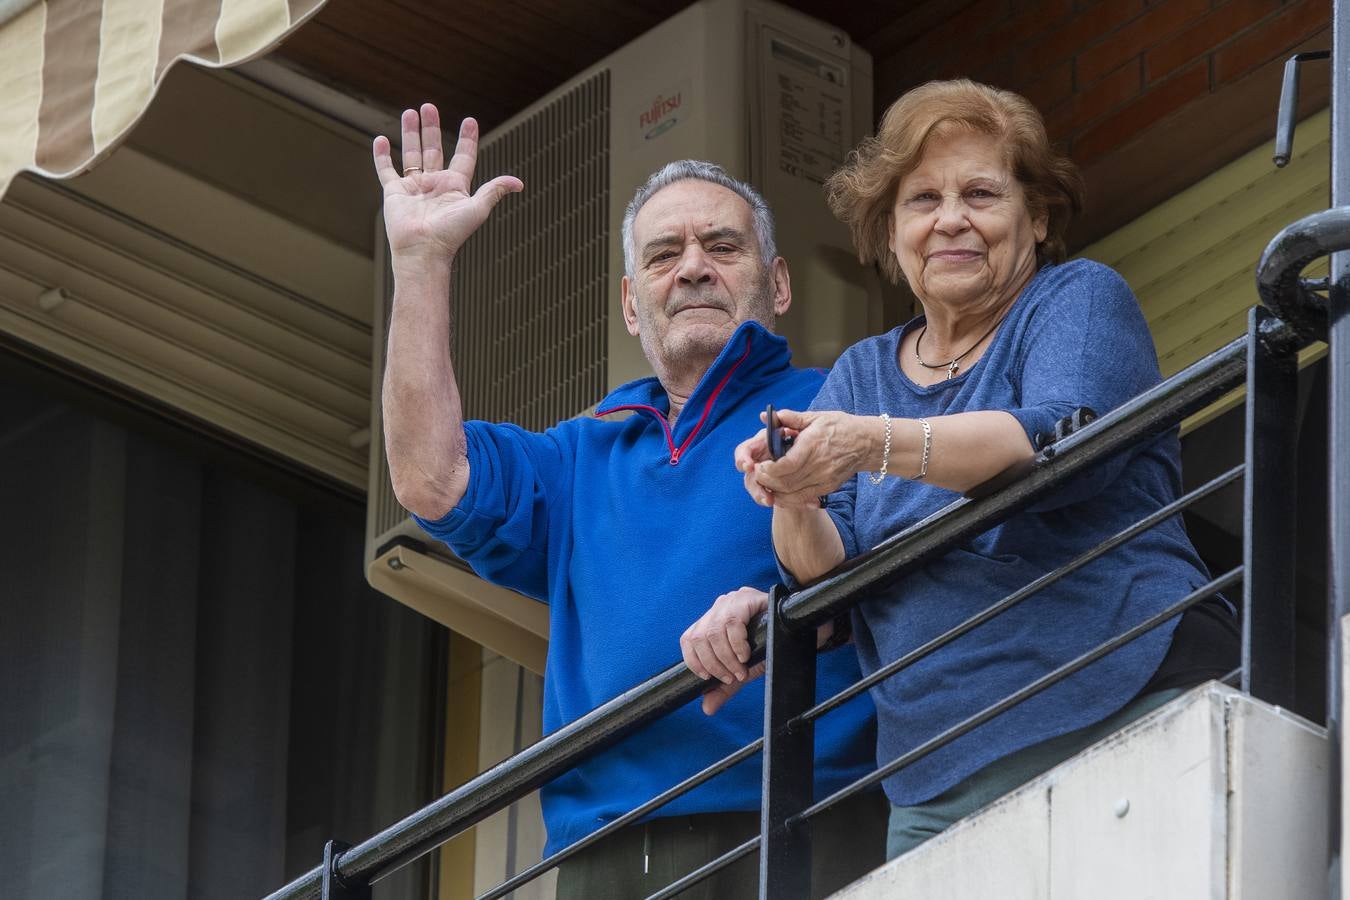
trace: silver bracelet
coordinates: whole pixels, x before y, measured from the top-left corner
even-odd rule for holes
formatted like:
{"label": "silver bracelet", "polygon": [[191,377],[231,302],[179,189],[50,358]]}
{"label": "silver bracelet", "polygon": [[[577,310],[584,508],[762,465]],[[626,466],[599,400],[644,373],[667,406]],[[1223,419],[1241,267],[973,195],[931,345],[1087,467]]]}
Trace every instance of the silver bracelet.
{"label": "silver bracelet", "polygon": [[891,420],[888,413],[880,413],[885,429],[882,463],[878,473],[868,475],[871,484],[880,485],[886,476],[891,442]]}
{"label": "silver bracelet", "polygon": [[924,434],[924,441],[922,451],[920,469],[918,473],[915,477],[915,480],[920,480],[926,477],[931,454],[932,444],[932,431],[931,426],[926,419],[921,418],[917,420],[922,427]]}

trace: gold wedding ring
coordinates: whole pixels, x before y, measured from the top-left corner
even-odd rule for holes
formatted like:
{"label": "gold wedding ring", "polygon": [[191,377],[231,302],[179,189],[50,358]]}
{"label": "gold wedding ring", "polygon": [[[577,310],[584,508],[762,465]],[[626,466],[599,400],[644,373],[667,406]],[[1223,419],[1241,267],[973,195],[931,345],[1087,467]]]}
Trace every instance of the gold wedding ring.
{"label": "gold wedding ring", "polygon": [[403,171],[405,176],[414,171],[419,173],[423,172],[422,167],[418,166],[405,166]]}

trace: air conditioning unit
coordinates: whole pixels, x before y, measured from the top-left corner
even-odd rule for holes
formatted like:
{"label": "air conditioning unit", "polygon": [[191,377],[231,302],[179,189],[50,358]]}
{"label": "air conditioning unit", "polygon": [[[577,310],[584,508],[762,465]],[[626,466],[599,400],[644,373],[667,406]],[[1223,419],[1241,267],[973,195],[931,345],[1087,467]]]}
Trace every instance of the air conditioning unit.
{"label": "air conditioning unit", "polygon": [[[779,252],[789,260],[794,302],[778,329],[788,338],[798,365],[829,366],[844,347],[881,328],[881,288],[875,272],[858,264],[846,230],[827,210],[821,184],[871,128],[871,58],[845,32],[764,0],[703,0],[628,44],[482,138],[476,175],[482,180],[508,173],[523,178],[525,192],[508,197],[458,255],[453,283],[454,344],[452,352],[467,418],[513,422],[536,430],[590,410],[612,387],[651,373],[637,340],[627,333],[620,311],[619,280],[624,271],[619,225],[635,189],[658,167],[680,158],[708,159],[756,185],[775,211]],[[371,441],[366,560],[372,586],[536,672],[542,672],[547,646],[547,606],[478,579],[442,545],[427,538],[394,499],[381,439]],[[376,298],[371,432],[381,435],[379,387],[392,286],[386,259],[377,266]],[[379,225],[376,247],[387,247]]]}

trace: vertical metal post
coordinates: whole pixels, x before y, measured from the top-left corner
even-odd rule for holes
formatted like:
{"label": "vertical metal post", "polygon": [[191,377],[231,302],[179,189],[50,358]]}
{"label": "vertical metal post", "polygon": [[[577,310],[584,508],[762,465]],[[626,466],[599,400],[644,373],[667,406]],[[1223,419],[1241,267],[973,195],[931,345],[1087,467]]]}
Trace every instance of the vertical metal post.
{"label": "vertical metal post", "polygon": [[[1328,833],[1330,842],[1329,895],[1334,900],[1341,898],[1342,789],[1341,752],[1342,742],[1341,623],[1350,610],[1350,250],[1331,255],[1328,309],[1329,316],[1328,505],[1328,662],[1327,721],[1331,755],[1329,794],[1331,808]],[[1344,68],[1350,57],[1350,13],[1345,0],[1334,0],[1332,6],[1333,44],[1331,66],[1332,107],[1331,126],[1331,202],[1333,207],[1350,206],[1350,155],[1346,153],[1350,130],[1350,86]]]}
{"label": "vertical metal post", "polygon": [[1291,708],[1294,700],[1296,513],[1297,348],[1288,341],[1276,343],[1263,337],[1261,323],[1278,320],[1261,306],[1249,310],[1247,362],[1244,511],[1244,609],[1242,651],[1242,690],[1270,703]]}
{"label": "vertical metal post", "polygon": [[368,884],[355,887],[349,886],[341,880],[336,870],[336,863],[342,853],[352,845],[331,839],[324,847],[323,870],[320,900],[372,900],[372,889]]}
{"label": "vertical metal post", "polygon": [[811,722],[788,729],[787,722],[811,706],[815,696],[816,638],[814,630],[796,636],[785,629],[778,609],[787,592],[779,585],[770,593],[766,665],[765,736],[763,758],[759,900],[807,900],[811,892],[811,847],[809,822],[788,830],[784,820],[809,806],[813,799],[814,729]]}

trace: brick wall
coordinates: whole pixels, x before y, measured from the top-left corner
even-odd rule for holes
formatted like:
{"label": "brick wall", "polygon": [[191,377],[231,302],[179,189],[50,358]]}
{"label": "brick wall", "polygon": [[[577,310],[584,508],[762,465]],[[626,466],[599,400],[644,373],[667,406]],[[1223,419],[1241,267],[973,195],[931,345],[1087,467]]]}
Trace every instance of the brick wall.
{"label": "brick wall", "polygon": [[[963,75],[1022,92],[1042,110],[1053,138],[1064,143],[1079,164],[1090,164],[1192,102],[1228,87],[1267,63],[1287,57],[1293,48],[1328,29],[1329,0],[1104,0],[1076,3],[1072,0],[977,0],[877,62],[878,112],[905,89],[930,79]],[[1266,111],[1273,126],[1274,108]]]}
{"label": "brick wall", "polygon": [[[943,18],[903,35],[904,43],[873,47],[877,114],[905,90],[930,79],[965,76],[1022,92],[1044,113],[1051,137],[1081,165],[1089,177],[1090,222],[1079,230],[1080,244],[1100,235],[1273,135],[1280,69],[1285,58],[1300,48],[1330,46],[1330,0],[1015,0],[976,0],[955,10],[950,3]],[[1326,63],[1313,63],[1303,78],[1304,111],[1326,104]],[[1094,179],[1111,207],[1091,209]]]}

